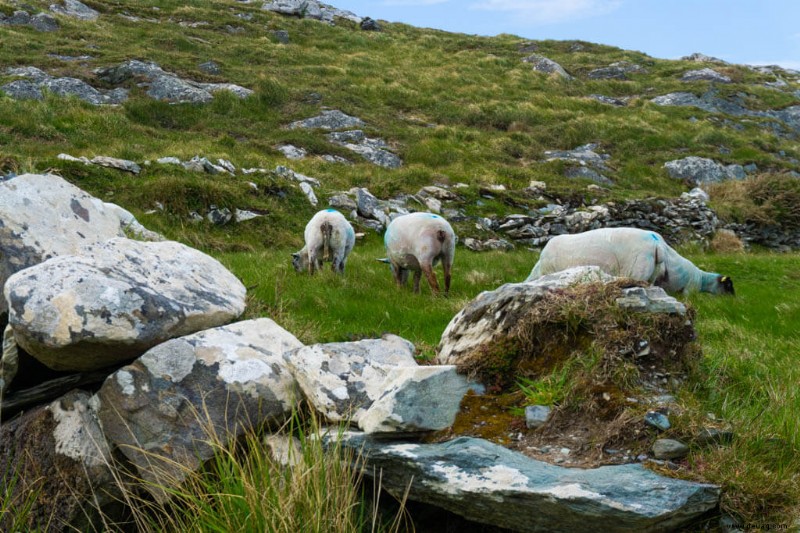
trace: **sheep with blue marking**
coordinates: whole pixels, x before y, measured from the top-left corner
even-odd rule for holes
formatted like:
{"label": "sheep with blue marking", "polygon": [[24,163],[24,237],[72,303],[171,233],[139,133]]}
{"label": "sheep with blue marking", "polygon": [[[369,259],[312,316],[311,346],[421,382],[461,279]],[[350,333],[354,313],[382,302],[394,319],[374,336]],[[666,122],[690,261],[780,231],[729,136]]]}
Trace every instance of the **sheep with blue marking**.
{"label": "sheep with blue marking", "polygon": [[733,282],[729,277],[701,270],[667,244],[661,235],[652,231],[633,228],[603,228],[577,234],[556,236],[548,242],[542,251],[538,261],[526,281],[531,281],[552,273],[576,266],[597,266],[610,275],[630,278],[663,287],[666,291],[687,293],[694,291],[708,292],[715,294],[734,294]]}
{"label": "sheep with blue marking", "polygon": [[397,217],[390,223],[385,232],[384,239],[388,259],[383,261],[390,263],[394,278],[399,286],[404,286],[407,282],[409,270],[414,272],[414,292],[419,294],[421,274],[424,274],[433,293],[438,295],[440,288],[433,268],[441,261],[444,274],[444,292],[448,295],[451,282],[451,270],[454,258],[456,236],[450,224],[441,216],[429,213],[413,213]]}
{"label": "sheep with blue marking", "polygon": [[305,246],[299,251],[292,254],[292,264],[297,272],[304,272],[308,270],[310,274],[314,274],[315,270],[321,270],[323,266],[323,261],[330,261],[334,272],[343,274],[347,259],[355,244],[355,232],[352,226],[343,215],[334,209],[330,208],[317,212],[307,224],[304,232]]}

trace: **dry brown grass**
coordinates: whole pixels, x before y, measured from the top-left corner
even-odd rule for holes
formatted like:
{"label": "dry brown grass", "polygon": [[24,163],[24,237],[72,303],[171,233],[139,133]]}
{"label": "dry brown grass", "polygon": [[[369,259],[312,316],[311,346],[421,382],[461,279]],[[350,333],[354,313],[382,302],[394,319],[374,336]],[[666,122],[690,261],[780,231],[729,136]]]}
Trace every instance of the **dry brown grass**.
{"label": "dry brown grass", "polygon": [[725,229],[720,229],[715,234],[710,243],[711,250],[717,253],[742,253],[745,251],[744,244],[742,241],[733,231]]}
{"label": "dry brown grass", "polygon": [[752,223],[762,226],[780,226],[786,229],[800,228],[800,180],[787,174],[764,174],[739,181],[728,181],[708,186],[713,206],[723,220],[742,223]]}

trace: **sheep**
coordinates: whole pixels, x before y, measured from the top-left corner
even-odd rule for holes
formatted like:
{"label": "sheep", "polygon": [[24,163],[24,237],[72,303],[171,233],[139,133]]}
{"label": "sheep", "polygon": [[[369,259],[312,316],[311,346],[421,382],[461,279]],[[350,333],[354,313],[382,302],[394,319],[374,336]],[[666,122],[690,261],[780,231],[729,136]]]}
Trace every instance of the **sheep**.
{"label": "sheep", "polygon": [[438,295],[440,288],[433,267],[441,260],[444,273],[445,294],[449,293],[451,281],[451,270],[454,258],[456,236],[450,224],[441,216],[429,213],[412,213],[395,218],[386,229],[384,240],[388,258],[383,260],[391,265],[393,276],[399,286],[403,286],[407,283],[409,269],[414,271],[414,293],[420,293],[420,276],[424,273],[433,293]]}
{"label": "sheep", "polygon": [[329,208],[324,210],[317,212],[307,224],[304,232],[305,246],[299,251],[292,254],[292,265],[298,273],[308,270],[310,274],[314,274],[315,270],[322,270],[323,261],[332,261],[332,271],[343,274],[348,256],[354,247],[355,239],[355,232],[352,226],[341,213],[333,209]]}
{"label": "sheep", "polygon": [[542,251],[538,261],[526,281],[532,281],[544,275],[560,271],[573,266],[593,265],[614,276],[627,277],[657,285],[671,292],[684,292],[699,291],[717,294],[734,294],[733,282],[729,277],[700,270],[690,261],[684,258],[666,243],[662,236],[652,231],[630,228],[602,228],[578,234],[557,236],[550,240]]}

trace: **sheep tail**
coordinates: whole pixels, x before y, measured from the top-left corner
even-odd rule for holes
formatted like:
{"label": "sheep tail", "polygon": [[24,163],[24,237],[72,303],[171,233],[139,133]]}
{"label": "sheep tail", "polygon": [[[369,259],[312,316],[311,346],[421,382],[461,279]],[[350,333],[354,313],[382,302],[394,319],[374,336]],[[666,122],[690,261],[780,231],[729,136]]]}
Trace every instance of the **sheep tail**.
{"label": "sheep tail", "polygon": [[441,230],[438,230],[436,235],[437,239],[440,243],[444,243],[447,239],[447,232],[444,230],[439,229]]}
{"label": "sheep tail", "polygon": [[331,260],[331,244],[333,228],[332,224],[329,222],[324,222],[321,226],[322,237],[323,243],[323,258],[326,260]]}

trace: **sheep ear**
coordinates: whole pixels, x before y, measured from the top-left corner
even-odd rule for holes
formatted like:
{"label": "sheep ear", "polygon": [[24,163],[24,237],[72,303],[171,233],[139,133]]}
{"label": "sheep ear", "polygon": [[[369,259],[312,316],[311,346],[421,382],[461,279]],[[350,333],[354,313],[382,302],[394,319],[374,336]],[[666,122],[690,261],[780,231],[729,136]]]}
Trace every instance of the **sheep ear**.
{"label": "sheep ear", "polygon": [[729,278],[726,276],[722,276],[719,280],[720,282],[725,283]]}

